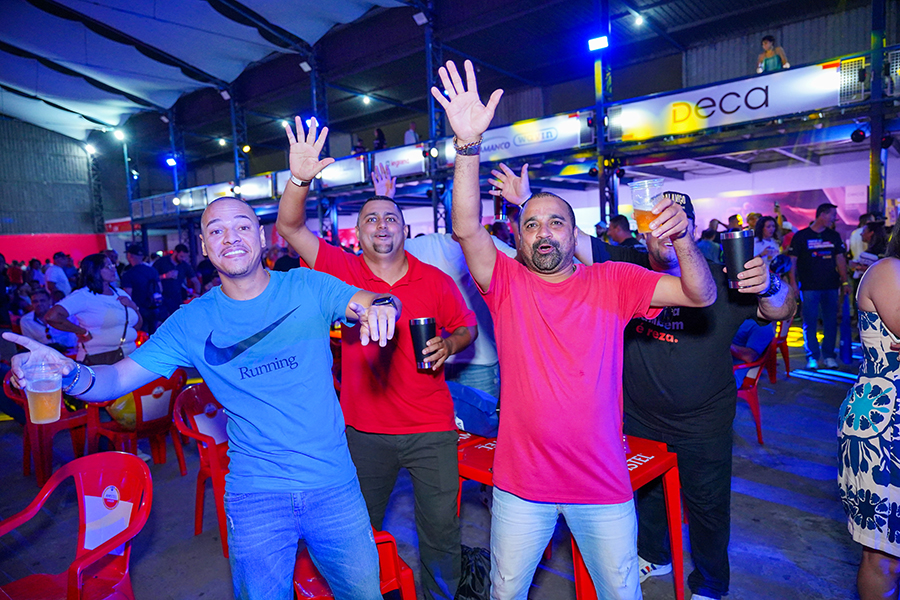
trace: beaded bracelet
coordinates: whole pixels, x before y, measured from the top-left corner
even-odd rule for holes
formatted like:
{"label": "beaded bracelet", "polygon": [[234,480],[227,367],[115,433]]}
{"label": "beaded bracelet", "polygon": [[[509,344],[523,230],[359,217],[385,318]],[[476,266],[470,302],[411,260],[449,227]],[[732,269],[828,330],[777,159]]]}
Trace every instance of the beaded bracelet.
{"label": "beaded bracelet", "polygon": [[458,145],[458,138],[454,135],[453,142],[454,148],[457,154],[463,156],[474,156],[480,154],[480,147],[483,140],[483,136],[479,136],[478,140],[461,146]]}
{"label": "beaded bracelet", "polygon": [[69,394],[74,387],[78,382],[80,378],[81,369],[81,365],[78,363],[76,363],[75,376],[72,382],[62,389],[64,394]]}

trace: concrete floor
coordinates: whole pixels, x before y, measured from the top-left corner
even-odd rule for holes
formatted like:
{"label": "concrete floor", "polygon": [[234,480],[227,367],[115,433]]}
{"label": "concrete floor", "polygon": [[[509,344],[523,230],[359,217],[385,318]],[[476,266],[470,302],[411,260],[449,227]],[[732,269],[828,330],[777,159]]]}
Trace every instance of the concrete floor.
{"label": "concrete floor", "polygon": [[[766,446],[757,445],[754,425],[747,405],[739,403],[736,417],[730,558],[732,571],[731,599],[847,599],[856,597],[855,578],[861,550],[849,537],[836,486],[836,414],[856,370],[852,365],[830,374],[796,371],[805,363],[798,348],[792,354],[793,377],[786,379],[779,360],[779,381],[773,385],[763,378],[759,391]],[[222,557],[211,491],[207,492],[204,533],[193,536],[194,491],[199,459],[194,445],[187,448],[188,476],[181,478],[170,442],[168,464],[151,466],[154,480],[154,503],[150,520],[134,542],[131,566],[136,598],[182,600],[191,598],[232,599],[228,561]],[[62,572],[73,558],[77,518],[73,490],[55,493],[45,509],[26,526],[0,539],[0,585],[35,572]],[[0,423],[0,518],[22,510],[38,491],[34,477],[22,477],[22,429],[11,421]],[[529,597],[535,600],[555,600],[574,598],[569,534],[561,523],[554,537],[552,558],[539,567]],[[410,480],[404,473],[397,484],[385,528],[398,538],[401,556],[418,572]],[[464,487],[461,511],[463,544],[488,548],[490,519],[480,485],[468,482]],[[672,599],[672,575],[651,579],[642,585],[646,600]],[[56,463],[71,460],[73,452],[67,436],[59,435],[55,444]],[[690,554],[685,549],[685,574],[691,571]]]}

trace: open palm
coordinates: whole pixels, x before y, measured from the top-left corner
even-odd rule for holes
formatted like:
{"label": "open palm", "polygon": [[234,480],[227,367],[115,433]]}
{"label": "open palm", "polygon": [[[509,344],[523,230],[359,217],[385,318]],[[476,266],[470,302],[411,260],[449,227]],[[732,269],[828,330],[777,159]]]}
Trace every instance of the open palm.
{"label": "open palm", "polygon": [[432,87],[432,94],[445,110],[448,119],[458,139],[465,143],[473,141],[487,129],[494,115],[495,109],[504,91],[498,89],[493,92],[487,104],[483,104],[479,98],[474,68],[470,60],[466,60],[464,66],[466,73],[466,82],[465,86],[454,62],[449,61],[439,69],[439,75],[447,95],[446,97],[436,87]]}
{"label": "open palm", "polygon": [[303,123],[301,117],[295,117],[295,122],[297,133],[296,138],[293,130],[289,125],[284,128],[290,142],[289,165],[291,173],[294,177],[306,181],[312,180],[320,171],[333,162],[333,158],[318,159],[328,135],[328,127],[323,127],[321,134],[317,138],[317,122],[314,118],[310,120],[309,129],[304,138]]}

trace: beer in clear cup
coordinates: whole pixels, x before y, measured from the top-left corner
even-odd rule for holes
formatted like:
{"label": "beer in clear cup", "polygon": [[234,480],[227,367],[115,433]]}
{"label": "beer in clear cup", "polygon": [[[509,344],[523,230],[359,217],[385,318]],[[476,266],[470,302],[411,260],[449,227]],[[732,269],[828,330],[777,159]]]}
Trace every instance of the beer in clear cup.
{"label": "beer in clear cup", "polygon": [[25,390],[31,422],[35,424],[44,424],[58,421],[60,417],[62,395],[61,390],[61,372],[57,366],[39,362],[32,365],[27,361],[24,367],[26,382]]}
{"label": "beer in clear cup", "polygon": [[661,178],[632,182],[628,184],[631,189],[632,199],[633,216],[637,225],[637,231],[640,233],[647,233],[651,232],[650,224],[657,216],[652,213],[652,209],[662,197],[664,179]]}

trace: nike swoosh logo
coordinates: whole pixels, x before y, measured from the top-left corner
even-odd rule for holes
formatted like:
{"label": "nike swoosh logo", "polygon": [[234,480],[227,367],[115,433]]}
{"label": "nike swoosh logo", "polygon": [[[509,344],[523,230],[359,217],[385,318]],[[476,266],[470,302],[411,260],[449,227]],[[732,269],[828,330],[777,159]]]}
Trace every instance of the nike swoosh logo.
{"label": "nike swoosh logo", "polygon": [[206,362],[212,366],[220,366],[229,362],[258,343],[267,336],[293,313],[300,307],[298,306],[270,325],[251,336],[233,345],[223,348],[217,347],[212,341],[212,331],[206,341],[204,355]]}

